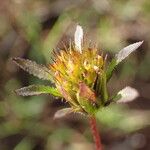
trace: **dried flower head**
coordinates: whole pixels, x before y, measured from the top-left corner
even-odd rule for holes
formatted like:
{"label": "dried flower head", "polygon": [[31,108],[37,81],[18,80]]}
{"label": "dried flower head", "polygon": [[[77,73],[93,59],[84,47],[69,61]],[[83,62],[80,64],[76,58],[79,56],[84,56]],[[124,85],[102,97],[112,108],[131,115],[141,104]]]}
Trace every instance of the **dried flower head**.
{"label": "dried flower head", "polygon": [[[89,115],[94,115],[100,108],[104,107],[112,102],[119,101],[119,100],[125,102],[125,96],[127,101],[130,101],[138,96],[138,94],[136,90],[130,87],[127,87],[114,96],[108,95],[107,87],[107,83],[111,77],[114,70],[119,63],[123,60],[131,53],[137,49],[143,42],[143,41],[132,44],[122,49],[109,64],[106,64],[106,60],[100,53],[96,47],[90,47],[83,43],[83,30],[81,26],[77,25],[74,37],[74,43],[72,43],[68,49],[62,50],[58,52],[54,52],[54,58],[52,63],[47,66],[39,65],[34,62],[20,58],[14,58],[15,63],[23,69],[36,76],[42,79],[51,80],[55,84],[55,88],[47,86],[42,85],[42,86],[33,85],[16,90],[17,94],[25,96],[32,95],[36,95],[44,93],[49,93],[55,96],[62,97],[70,104],[70,108],[66,108],[57,112],[54,117],[61,117],[71,112],[77,112]],[[130,89],[130,94],[128,97],[127,92],[128,94]]]}

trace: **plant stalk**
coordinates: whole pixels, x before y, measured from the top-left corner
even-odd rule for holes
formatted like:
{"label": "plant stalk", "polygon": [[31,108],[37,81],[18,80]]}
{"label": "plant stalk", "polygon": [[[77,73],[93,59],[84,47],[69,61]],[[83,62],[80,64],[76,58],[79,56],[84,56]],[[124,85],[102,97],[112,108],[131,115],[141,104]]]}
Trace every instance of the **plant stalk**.
{"label": "plant stalk", "polygon": [[90,116],[89,120],[90,126],[92,133],[96,148],[96,150],[102,150],[101,138],[100,137],[97,127],[96,122],[96,118],[94,116]]}

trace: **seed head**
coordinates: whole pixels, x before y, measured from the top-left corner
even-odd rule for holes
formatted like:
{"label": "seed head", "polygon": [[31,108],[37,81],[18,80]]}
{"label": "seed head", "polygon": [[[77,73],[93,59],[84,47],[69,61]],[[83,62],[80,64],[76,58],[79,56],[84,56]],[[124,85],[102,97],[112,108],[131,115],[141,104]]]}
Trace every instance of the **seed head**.
{"label": "seed head", "polygon": [[66,101],[70,103],[72,107],[79,108],[84,111],[87,112],[91,112],[90,109],[92,109],[92,113],[96,108],[101,103],[97,101],[98,97],[96,93],[94,88],[97,81],[97,77],[101,75],[104,71],[104,61],[102,56],[101,56],[96,48],[90,48],[82,46],[82,51],[79,51],[76,46],[73,46],[68,48],[68,50],[62,50],[56,55],[55,56],[54,62],[50,65],[50,69],[53,75],[54,80],[57,88],[66,100]]}

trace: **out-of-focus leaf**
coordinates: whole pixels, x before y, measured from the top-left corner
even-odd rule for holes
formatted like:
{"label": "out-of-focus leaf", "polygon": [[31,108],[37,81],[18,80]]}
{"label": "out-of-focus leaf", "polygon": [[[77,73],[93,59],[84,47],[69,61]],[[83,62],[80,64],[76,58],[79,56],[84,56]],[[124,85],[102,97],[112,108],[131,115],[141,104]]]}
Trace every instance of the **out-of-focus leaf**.
{"label": "out-of-focus leaf", "polygon": [[30,139],[25,138],[18,144],[17,145],[14,149],[15,150],[32,150],[35,144],[33,142],[32,143]]}
{"label": "out-of-focus leaf", "polygon": [[117,95],[120,95],[122,97],[118,99],[117,102],[118,103],[123,103],[131,101],[135,99],[139,96],[139,94],[137,90],[133,88],[128,86],[129,87],[126,87],[120,91],[119,91]]}
{"label": "out-of-focus leaf", "polygon": [[118,55],[117,53],[115,57],[117,64],[121,62],[123,60],[129,55],[133,52],[138,48],[140,47],[143,42],[144,41],[139,41],[141,42],[137,42],[133,44],[131,44],[128,46],[119,51]]}
{"label": "out-of-focus leaf", "polygon": [[15,90],[15,91],[18,95],[25,96],[29,96],[43,94],[52,94],[54,96],[61,96],[57,89],[53,87],[41,85],[32,85],[25,87]]}
{"label": "out-of-focus leaf", "polygon": [[7,138],[8,136],[17,134],[20,130],[20,125],[18,128],[18,125],[16,129],[16,125],[13,125],[15,124],[10,121],[6,121],[8,122],[1,122],[0,127],[0,138],[2,139],[3,138]]}
{"label": "out-of-focus leaf", "polygon": [[108,66],[107,69],[106,73],[107,79],[108,82],[109,80],[110,79],[115,68],[118,64],[133,52],[139,47],[140,47],[143,42],[144,41],[139,41],[141,42],[137,42],[133,44],[131,44],[128,46],[119,51],[120,52],[116,54],[114,59],[112,59],[112,60]]}
{"label": "out-of-focus leaf", "polygon": [[54,25],[48,34],[43,44],[43,46],[42,51],[45,57],[46,61],[47,62],[53,61],[49,58],[49,57],[48,53],[49,55],[52,51],[57,45],[60,39],[65,32],[68,28],[71,22],[71,21],[67,14],[65,12],[61,14],[58,19],[55,23]]}
{"label": "out-of-focus leaf", "polygon": [[73,109],[71,108],[63,108],[65,109],[61,109],[57,111],[54,115],[54,119],[56,119],[64,117],[69,114],[73,112]]}
{"label": "out-of-focus leaf", "polygon": [[21,68],[31,74],[41,79],[46,80],[52,80],[52,77],[49,69],[46,67],[42,65],[38,64],[35,62],[30,60],[17,57],[18,58],[13,58],[12,60]]}
{"label": "out-of-focus leaf", "polygon": [[149,117],[149,112],[143,112],[143,113],[140,111],[131,110],[125,105],[111,105],[105,109],[101,109],[101,110],[97,112],[96,116],[99,121],[100,121],[101,125],[103,125],[106,129],[107,127],[112,128],[119,129],[125,132],[125,133],[129,133],[140,129],[144,127],[149,125],[149,121],[148,123]]}

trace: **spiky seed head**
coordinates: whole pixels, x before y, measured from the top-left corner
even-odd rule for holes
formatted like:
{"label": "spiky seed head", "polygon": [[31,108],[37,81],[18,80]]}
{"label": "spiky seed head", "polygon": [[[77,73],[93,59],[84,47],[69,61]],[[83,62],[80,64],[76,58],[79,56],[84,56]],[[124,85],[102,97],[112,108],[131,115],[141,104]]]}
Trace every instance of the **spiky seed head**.
{"label": "spiky seed head", "polygon": [[[89,102],[88,107],[94,107],[96,106],[92,104],[98,103],[96,102],[97,96],[94,90],[94,84],[96,81],[96,77],[101,74],[103,70],[104,60],[103,62],[103,57],[99,54],[97,49],[86,48],[82,47],[82,54],[81,52],[77,50],[75,46],[72,46],[69,51],[62,50],[55,56],[55,60],[50,66],[56,86],[65,99],[72,105],[72,107],[84,109],[84,111],[87,111],[87,102],[88,104]],[[82,101],[87,101],[85,102]]]}

